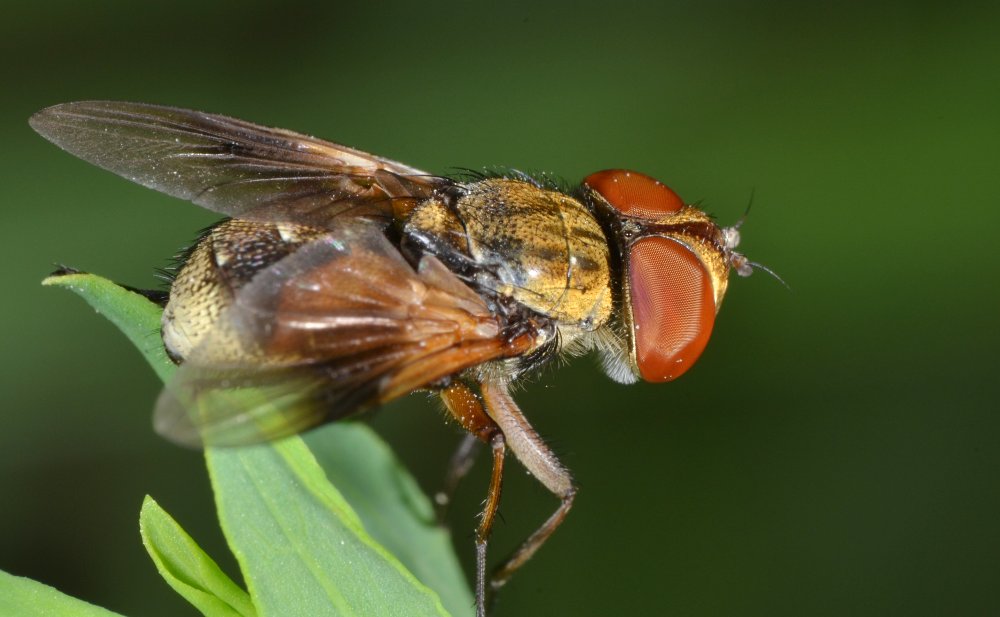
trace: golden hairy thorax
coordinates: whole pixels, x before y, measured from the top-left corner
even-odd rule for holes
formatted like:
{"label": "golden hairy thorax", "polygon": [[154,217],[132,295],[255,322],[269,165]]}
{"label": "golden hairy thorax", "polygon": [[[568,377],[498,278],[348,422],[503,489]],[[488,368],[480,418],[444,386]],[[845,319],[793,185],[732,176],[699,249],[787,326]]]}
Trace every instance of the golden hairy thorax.
{"label": "golden hairy thorax", "polygon": [[468,190],[450,204],[440,199],[430,199],[419,205],[411,214],[404,229],[407,235],[431,239],[431,251],[443,255],[447,264],[447,252],[461,255],[471,264],[476,286],[514,301],[565,326],[585,331],[594,331],[608,320],[612,309],[608,242],[599,224],[589,210],[577,200],[556,191],[542,189],[524,181],[505,179],[489,179],[467,186]]}

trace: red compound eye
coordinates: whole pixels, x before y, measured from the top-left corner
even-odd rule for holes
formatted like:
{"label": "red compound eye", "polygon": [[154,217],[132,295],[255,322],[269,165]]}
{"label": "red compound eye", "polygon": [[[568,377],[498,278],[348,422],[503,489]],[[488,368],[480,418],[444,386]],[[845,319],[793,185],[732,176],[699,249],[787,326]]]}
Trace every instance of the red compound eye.
{"label": "red compound eye", "polygon": [[709,274],[695,253],[679,242],[663,237],[653,236],[640,239],[630,249],[628,266],[629,288],[637,366],[643,379],[650,382],[661,382],[673,380],[688,370],[698,358],[707,344],[713,327],[716,310],[712,283]]}
{"label": "red compound eye", "polygon": [[671,189],[654,178],[634,171],[622,170],[605,170],[590,175],[584,180],[584,184],[597,192],[617,210],[627,216],[656,220],[678,211],[685,205],[682,199]]}

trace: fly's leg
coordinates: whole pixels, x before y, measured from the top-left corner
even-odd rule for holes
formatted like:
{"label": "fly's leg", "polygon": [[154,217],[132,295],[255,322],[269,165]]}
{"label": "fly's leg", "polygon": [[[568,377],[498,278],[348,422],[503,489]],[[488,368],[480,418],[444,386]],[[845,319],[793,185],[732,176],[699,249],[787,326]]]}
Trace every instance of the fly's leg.
{"label": "fly's leg", "polygon": [[[499,505],[506,447],[505,440],[502,432],[498,432],[492,439],[490,443],[493,455],[493,465],[490,483],[485,505],[476,532],[476,593],[477,617],[486,617],[487,596],[486,579],[486,555],[488,541]],[[492,595],[492,577],[490,595]]]}
{"label": "fly's leg", "polygon": [[436,517],[439,524],[444,522],[447,511],[458,485],[471,469],[479,450],[480,440],[478,436],[472,433],[466,433],[450,460],[448,466],[443,487],[434,496]]}
{"label": "fly's leg", "polygon": [[559,461],[531,426],[509,394],[505,385],[483,383],[480,388],[486,411],[495,422],[513,453],[532,475],[561,500],[559,507],[535,532],[531,534],[509,558],[494,571],[490,585],[491,599],[495,596],[495,592],[507,582],[513,573],[532,557],[564,520],[573,503],[576,492],[570,473]]}
{"label": "fly's leg", "polygon": [[447,409],[463,428],[477,439],[491,445],[493,460],[492,474],[485,503],[476,531],[476,617],[486,617],[486,552],[488,539],[497,513],[501,491],[506,443],[503,431],[486,411],[482,399],[471,390],[467,385],[457,382],[440,392]]}

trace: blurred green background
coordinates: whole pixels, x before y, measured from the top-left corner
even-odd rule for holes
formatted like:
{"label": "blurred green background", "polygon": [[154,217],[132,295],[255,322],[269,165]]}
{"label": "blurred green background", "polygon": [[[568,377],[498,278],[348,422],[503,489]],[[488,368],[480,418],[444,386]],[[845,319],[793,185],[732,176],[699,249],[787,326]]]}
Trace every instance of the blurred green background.
{"label": "blurred green background", "polygon": [[[598,168],[629,167],[657,176],[728,223],[737,220],[754,190],[756,203],[743,231],[745,252],[784,276],[792,292],[762,273],[732,283],[712,341],[698,366],[675,384],[622,387],[609,382],[589,358],[549,372],[518,396],[525,411],[575,473],[582,492],[566,524],[502,594],[496,615],[1000,615],[1000,417],[997,412],[998,264],[995,234],[1000,222],[1000,9],[989,3],[816,3],[776,2],[504,4],[288,3],[178,1],[156,7],[124,2],[5,3],[0,24],[2,259],[5,265],[0,372],[0,567],[128,615],[194,615],[159,578],[140,544],[136,522],[143,494],[150,493],[235,574],[219,532],[201,459],[154,436],[148,416],[159,386],[151,371],[118,332],[71,294],[38,286],[57,261],[138,286],[153,286],[153,271],[215,216],[72,159],[30,131],[27,116],[50,103],[96,98],[135,100],[203,109],[313,134],[438,172],[457,166],[508,165],[557,173],[574,182]],[[429,490],[436,488],[458,434],[419,394],[385,409],[372,420]],[[555,507],[556,501],[512,466],[491,556],[507,553]],[[482,463],[461,489],[451,519],[459,552],[471,572],[473,523],[487,480]]]}

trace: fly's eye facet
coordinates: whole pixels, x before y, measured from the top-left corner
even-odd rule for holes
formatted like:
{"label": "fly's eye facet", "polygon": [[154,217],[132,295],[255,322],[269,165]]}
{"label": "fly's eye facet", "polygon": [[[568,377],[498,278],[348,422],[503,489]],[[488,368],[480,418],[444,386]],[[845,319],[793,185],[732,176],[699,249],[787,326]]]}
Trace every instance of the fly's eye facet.
{"label": "fly's eye facet", "polygon": [[678,211],[685,205],[681,198],[671,189],[654,178],[634,171],[622,170],[606,170],[589,175],[583,183],[598,193],[613,207],[623,215],[650,220],[658,220]]}
{"label": "fly's eye facet", "polygon": [[688,370],[701,354],[710,337],[716,313],[716,308],[711,277],[696,254],[683,244],[665,237],[649,236],[639,240],[630,247],[628,266],[629,287],[636,365],[643,379],[649,382],[661,382],[673,380]]}

